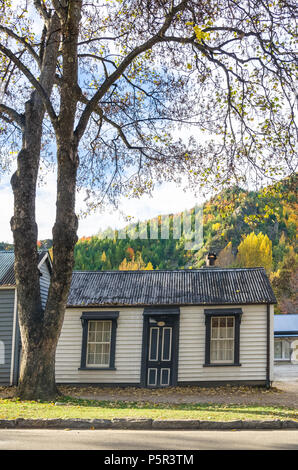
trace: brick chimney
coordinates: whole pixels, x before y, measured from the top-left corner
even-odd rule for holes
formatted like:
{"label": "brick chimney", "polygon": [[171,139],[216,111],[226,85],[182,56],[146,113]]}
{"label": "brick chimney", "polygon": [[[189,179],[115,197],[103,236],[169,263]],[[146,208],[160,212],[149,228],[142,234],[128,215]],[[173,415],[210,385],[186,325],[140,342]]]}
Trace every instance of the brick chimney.
{"label": "brick chimney", "polygon": [[217,257],[216,253],[212,252],[209,252],[206,257],[206,267],[214,267],[215,263],[215,261],[217,258]]}

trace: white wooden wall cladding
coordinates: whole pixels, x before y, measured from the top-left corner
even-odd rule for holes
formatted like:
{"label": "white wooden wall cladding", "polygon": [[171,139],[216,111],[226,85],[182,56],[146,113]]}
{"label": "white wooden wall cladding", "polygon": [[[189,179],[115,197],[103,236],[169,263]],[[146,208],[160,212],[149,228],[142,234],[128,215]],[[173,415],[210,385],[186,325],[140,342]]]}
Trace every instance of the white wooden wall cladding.
{"label": "white wooden wall cladding", "polygon": [[291,362],[297,362],[298,364],[298,340],[296,340],[291,343],[291,348],[293,349],[292,351],[291,358]]}
{"label": "white wooden wall cladding", "polygon": [[4,365],[5,363],[5,346],[3,341],[0,341],[0,365]]}

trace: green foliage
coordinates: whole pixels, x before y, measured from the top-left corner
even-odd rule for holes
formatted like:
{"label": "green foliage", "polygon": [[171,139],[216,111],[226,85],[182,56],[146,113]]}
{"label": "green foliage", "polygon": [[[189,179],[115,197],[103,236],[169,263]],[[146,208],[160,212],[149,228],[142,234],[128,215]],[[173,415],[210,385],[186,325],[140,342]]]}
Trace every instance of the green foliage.
{"label": "green foliage", "polygon": [[277,271],[272,273],[270,277],[271,279],[272,285],[276,295],[279,300],[279,304],[277,309],[278,313],[297,313],[298,303],[298,256],[292,247],[290,247],[284,259],[279,263]]}
{"label": "green foliage", "polygon": [[269,239],[267,235],[265,235],[261,232],[257,235],[253,232],[252,232],[245,237],[244,237],[238,248],[237,258],[237,262],[240,267],[248,267],[263,266],[266,270],[268,274],[271,271],[272,265],[272,243]]}

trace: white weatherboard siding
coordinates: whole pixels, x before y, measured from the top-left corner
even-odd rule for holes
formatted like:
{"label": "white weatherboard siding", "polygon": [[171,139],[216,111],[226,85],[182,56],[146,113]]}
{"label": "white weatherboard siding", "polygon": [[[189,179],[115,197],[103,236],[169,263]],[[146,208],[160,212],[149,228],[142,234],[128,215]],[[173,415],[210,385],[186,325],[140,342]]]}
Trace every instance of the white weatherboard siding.
{"label": "white weatherboard siding", "polygon": [[[115,307],[108,309],[101,308],[95,309],[67,309],[66,312],[62,330],[58,344],[56,356],[56,382],[62,383],[140,383],[140,377],[143,323],[143,309],[135,308],[119,308]],[[101,311],[119,311],[119,317],[117,321],[115,363],[116,370],[78,370],[81,364],[82,327],[80,318],[83,312],[96,310]]]}
{"label": "white weatherboard siding", "polygon": [[[136,384],[140,382],[142,348],[143,320],[143,308],[115,308],[81,309],[67,308],[61,334],[58,344],[56,356],[56,379],[58,383],[127,383]],[[205,321],[204,308],[230,308],[227,306],[220,307],[202,306],[180,307],[179,361],[178,366],[178,382],[238,381],[266,381],[267,349],[267,305],[234,305],[233,308],[242,308],[243,312],[240,327],[240,360],[241,366],[213,367],[203,367],[205,360]],[[115,370],[79,370],[81,362],[82,328],[80,317],[83,311],[96,311],[119,311],[118,325],[116,335]],[[271,307],[271,371],[273,371],[273,305]]]}
{"label": "white weatherboard siding", "polygon": [[11,370],[13,347],[13,342],[12,342],[14,327],[14,316],[15,294],[15,288],[0,288],[0,338],[2,353],[1,361],[0,366],[0,385],[7,385],[11,384]]}
{"label": "white weatherboard siding", "polygon": [[274,375],[274,305],[270,305],[270,340],[271,338],[270,347],[270,381],[271,381],[275,380]]}
{"label": "white weatherboard siding", "polygon": [[41,274],[40,281],[40,286],[42,305],[44,309],[45,307],[48,295],[49,285],[50,287],[51,276],[46,262],[44,262],[40,265],[39,269],[42,275]]}
{"label": "white weatherboard siding", "polygon": [[[254,381],[266,379],[266,355],[267,333],[267,305],[233,305],[233,308],[242,308],[243,312],[240,327],[240,362],[241,366],[213,367],[203,367],[205,360],[205,321],[204,308],[227,308],[227,306],[223,307],[213,306],[205,306],[181,307],[180,312],[180,330],[179,351],[178,382],[209,381],[249,380]],[[273,353],[273,340],[271,350]],[[273,338],[273,332],[271,332],[271,338]]]}

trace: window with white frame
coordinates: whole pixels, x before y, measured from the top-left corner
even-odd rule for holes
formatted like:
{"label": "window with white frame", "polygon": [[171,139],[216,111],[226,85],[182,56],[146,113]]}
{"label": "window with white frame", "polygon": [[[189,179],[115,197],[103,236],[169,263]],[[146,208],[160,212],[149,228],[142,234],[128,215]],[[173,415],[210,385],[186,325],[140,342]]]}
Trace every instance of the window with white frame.
{"label": "window with white frame", "polygon": [[217,316],[211,318],[211,326],[210,349],[210,363],[233,363],[234,361],[235,328],[235,318],[232,316]]}
{"label": "window with white frame", "polygon": [[274,344],[274,356],[275,360],[290,360],[290,345],[288,341],[287,340],[275,339]]}
{"label": "window with white frame", "polygon": [[108,367],[110,363],[111,342],[112,330],[112,321],[108,320],[90,320],[88,323],[88,330],[86,366]]}

